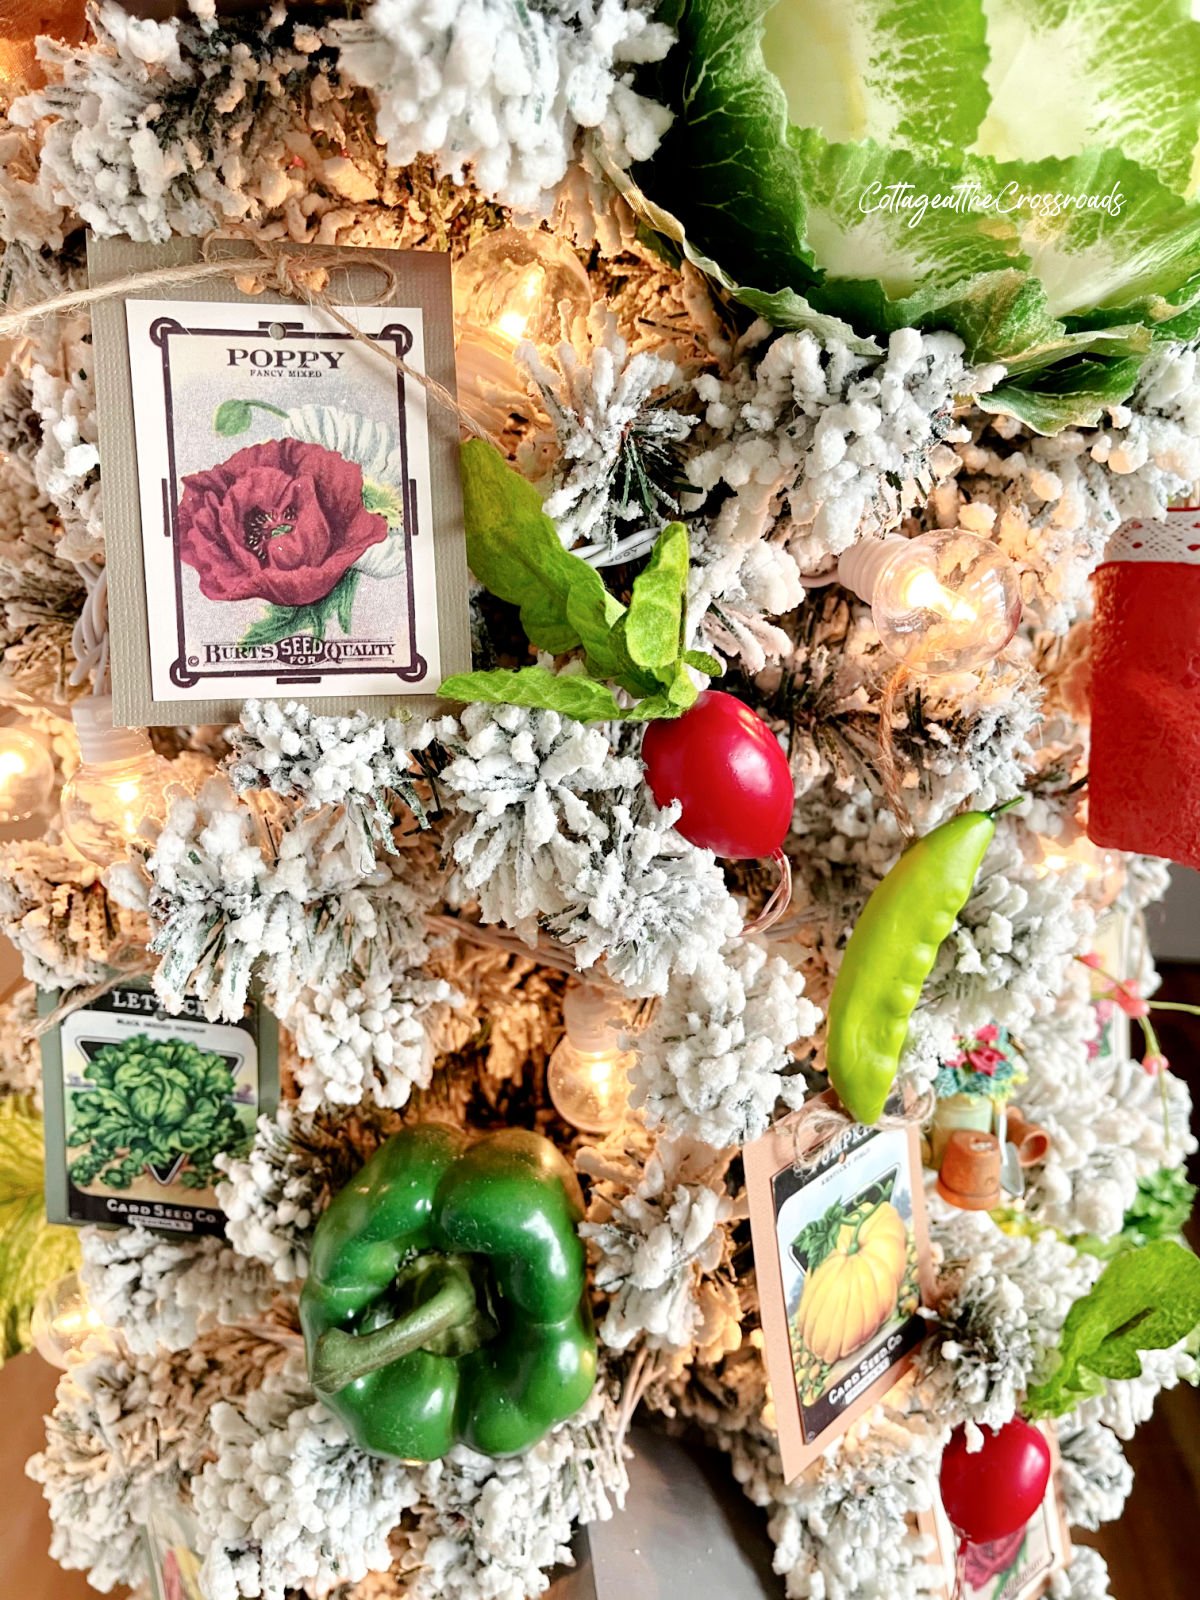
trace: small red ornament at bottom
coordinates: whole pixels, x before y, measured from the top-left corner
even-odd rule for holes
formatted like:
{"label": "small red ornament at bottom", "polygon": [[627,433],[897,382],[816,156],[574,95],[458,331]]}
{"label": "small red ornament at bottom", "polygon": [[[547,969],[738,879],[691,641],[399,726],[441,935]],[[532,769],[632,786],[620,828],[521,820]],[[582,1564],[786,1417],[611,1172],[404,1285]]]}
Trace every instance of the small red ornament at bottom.
{"label": "small red ornament at bottom", "polygon": [[944,1452],[940,1472],[941,1499],[949,1520],[959,1534],[970,1543],[983,1544],[1005,1539],[1026,1525],[1042,1503],[1049,1480],[1052,1460],[1049,1442],[1038,1428],[1017,1416],[998,1430],[982,1427],[983,1445],[978,1451],[968,1451],[965,1426],[955,1428]]}

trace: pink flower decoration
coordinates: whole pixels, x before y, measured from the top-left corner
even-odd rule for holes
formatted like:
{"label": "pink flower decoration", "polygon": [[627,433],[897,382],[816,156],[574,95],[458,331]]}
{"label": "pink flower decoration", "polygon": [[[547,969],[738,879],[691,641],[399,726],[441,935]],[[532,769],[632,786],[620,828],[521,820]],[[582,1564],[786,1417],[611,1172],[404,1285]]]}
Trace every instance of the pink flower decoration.
{"label": "pink flower decoration", "polygon": [[289,438],[247,446],[211,469],[186,476],[176,518],[180,558],[199,574],[201,591],[207,599],[235,601],[258,597],[284,607],[306,606],[324,598],[367,549],[388,537],[387,519],[363,508],[363,469],[331,449]]}
{"label": "pink flower decoration", "polygon": [[1091,952],[1082,955],[1078,958],[1082,964],[1094,969],[1099,970],[1101,965],[1101,958],[1096,952]]}
{"label": "pink flower decoration", "polygon": [[1105,998],[1097,1001],[1095,1005],[1097,1016],[1101,1022],[1106,1023],[1112,1019],[1116,1010],[1115,1003],[1111,999]]}
{"label": "pink flower decoration", "polygon": [[987,1024],[978,1030],[976,1038],[985,1044],[992,1045],[996,1044],[999,1038],[999,1027],[994,1024]]}
{"label": "pink flower decoration", "polygon": [[944,1064],[948,1067],[954,1069],[962,1068],[966,1064],[967,1058],[964,1052],[960,1051],[955,1054],[946,1058]]}
{"label": "pink flower decoration", "polygon": [[1132,983],[1127,982],[1116,985],[1112,993],[1112,998],[1120,1009],[1130,1018],[1141,1018],[1149,1014],[1150,1008],[1149,1003],[1140,996],[1133,987]]}
{"label": "pink flower decoration", "polygon": [[1169,1063],[1166,1057],[1157,1053],[1151,1053],[1144,1056],[1141,1064],[1143,1069],[1148,1075],[1155,1076],[1168,1069]]}
{"label": "pink flower decoration", "polygon": [[963,1557],[963,1577],[965,1582],[977,1591],[997,1577],[1008,1572],[1016,1562],[1026,1537],[1027,1525],[1002,1539],[982,1544],[968,1544]]}
{"label": "pink flower decoration", "polygon": [[982,1075],[993,1076],[1000,1065],[1004,1063],[1005,1057],[1002,1052],[987,1045],[968,1051],[968,1059],[973,1069]]}

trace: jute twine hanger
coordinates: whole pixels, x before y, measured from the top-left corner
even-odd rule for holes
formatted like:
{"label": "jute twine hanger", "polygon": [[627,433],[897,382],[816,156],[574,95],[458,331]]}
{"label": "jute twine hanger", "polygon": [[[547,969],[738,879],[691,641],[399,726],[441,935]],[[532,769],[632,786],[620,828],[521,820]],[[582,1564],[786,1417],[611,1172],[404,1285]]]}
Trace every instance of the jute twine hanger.
{"label": "jute twine hanger", "polygon": [[[294,247],[285,242],[266,240],[247,231],[229,228],[208,234],[201,243],[202,261],[132,273],[105,283],[63,293],[0,315],[0,340],[24,334],[49,317],[85,311],[98,304],[150,291],[226,279],[249,294],[273,290],[284,297],[311,306],[343,328],[354,340],[372,349],[404,376],[419,384],[436,404],[453,414],[469,435],[486,440],[488,436],[445,386],[355,326],[339,309],[326,290],[313,282],[314,277],[354,267],[378,274],[380,289],[361,300],[366,306],[386,303],[397,291],[398,277],[390,263],[373,256],[349,247],[326,248]],[[233,238],[253,246],[254,256],[218,256],[217,246]]]}

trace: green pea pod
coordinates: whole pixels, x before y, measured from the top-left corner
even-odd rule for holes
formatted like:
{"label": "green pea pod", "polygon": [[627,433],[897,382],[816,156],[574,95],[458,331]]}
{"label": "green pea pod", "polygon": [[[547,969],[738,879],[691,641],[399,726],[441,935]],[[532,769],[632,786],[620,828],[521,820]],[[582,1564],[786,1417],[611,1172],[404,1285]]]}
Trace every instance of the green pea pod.
{"label": "green pea pod", "polygon": [[828,1013],[827,1073],[843,1104],[860,1123],[873,1125],[880,1117],[897,1072],[911,1017],[940,947],[970,895],[979,868],[995,830],[995,813],[973,812],[955,816],[912,844],[874,890],[855,925],[833,987]]}

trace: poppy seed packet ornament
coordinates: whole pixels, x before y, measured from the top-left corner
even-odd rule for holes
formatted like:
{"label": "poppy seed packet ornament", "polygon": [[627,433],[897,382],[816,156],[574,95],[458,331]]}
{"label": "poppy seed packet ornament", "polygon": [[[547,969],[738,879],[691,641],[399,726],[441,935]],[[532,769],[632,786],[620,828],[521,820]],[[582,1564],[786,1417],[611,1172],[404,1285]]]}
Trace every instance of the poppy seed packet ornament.
{"label": "poppy seed packet ornament", "polygon": [[[107,555],[115,721],[134,725],[229,721],[246,698],[299,698],[325,711],[429,712],[439,682],[471,667],[454,384],[452,307],[448,256],[439,253],[348,249],[311,255],[314,301],[283,299],[279,287],[243,294],[229,274],[163,282],[163,269],[204,268],[195,240],[158,246],[89,240],[92,286],[123,279],[122,294],[96,304],[93,316]],[[240,283],[250,288],[270,277],[253,245],[222,241],[222,257],[249,260]],[[297,245],[285,254],[303,265],[307,249]]]}
{"label": "poppy seed packet ornament", "polygon": [[[180,1015],[168,1015],[146,982],[134,981],[117,985],[54,1021],[42,1036],[46,1153],[46,1215],[55,1223],[141,1226],[177,1234],[222,1234],[225,1220],[214,1189],[221,1175],[215,1157],[242,1153],[250,1146],[259,1115],[273,1113],[278,1098],[277,1024],[265,1007],[252,1002],[237,1023],[212,1023],[203,1018],[198,1001],[186,999]],[[40,991],[39,1014],[51,1017],[61,999],[56,991]]]}
{"label": "poppy seed packet ornament", "polygon": [[826,1093],[780,1121],[743,1150],[764,1343],[785,1480],[793,1479],[906,1375],[926,1328],[919,1307],[931,1303],[932,1285],[918,1134],[914,1126],[841,1123],[830,1136],[824,1114],[837,1102]]}

